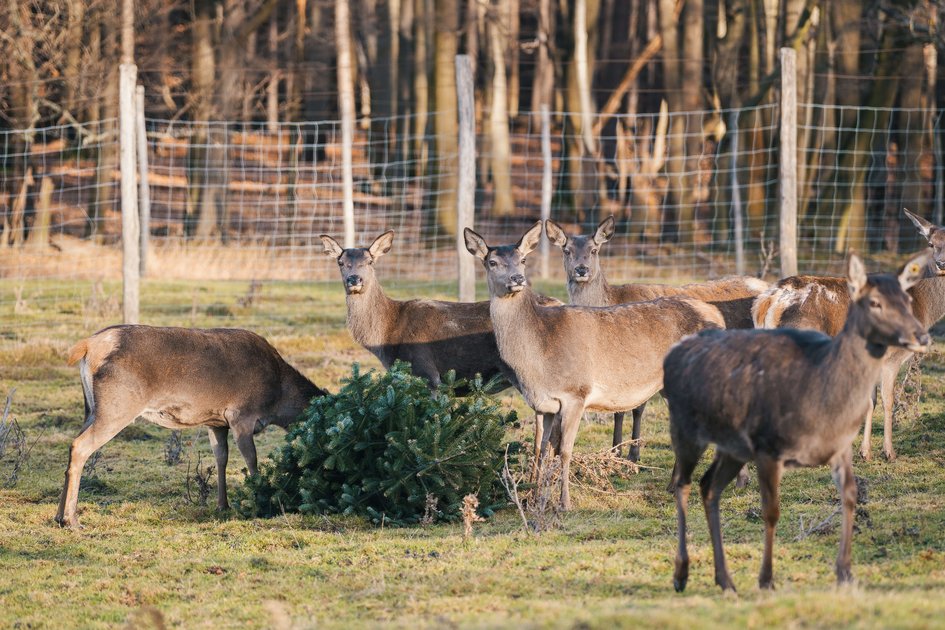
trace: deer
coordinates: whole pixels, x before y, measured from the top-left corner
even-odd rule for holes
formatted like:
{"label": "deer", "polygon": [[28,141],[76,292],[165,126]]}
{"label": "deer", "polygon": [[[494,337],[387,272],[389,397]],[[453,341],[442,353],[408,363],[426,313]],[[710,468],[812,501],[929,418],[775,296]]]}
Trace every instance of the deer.
{"label": "deer", "polygon": [[[667,296],[687,296],[707,302],[717,307],[724,317],[726,328],[753,328],[751,309],[754,299],[770,287],[768,283],[753,277],[729,277],[704,283],[679,286],[633,283],[614,286],[609,284],[601,267],[600,250],[614,235],[617,225],[612,215],[600,222],[593,235],[570,235],[558,224],[551,219],[545,221],[545,229],[550,241],[562,250],[570,304],[585,306],[611,306],[631,302],[644,301]],[[642,419],[646,402],[632,410],[632,441],[629,451],[629,460],[638,461]],[[618,451],[623,441],[624,412],[616,412],[614,416],[613,447]]]}
{"label": "deer", "polygon": [[[757,298],[752,308],[753,319],[757,328],[793,327],[814,329],[830,335],[837,335],[842,330],[851,301],[849,294],[844,288],[845,279],[822,276],[795,276],[786,278]],[[913,301],[913,311],[920,322],[928,329],[945,315],[945,228],[936,225],[904,209],[905,214],[928,243],[930,255],[921,279],[908,291]],[[879,386],[883,409],[883,455],[889,461],[896,460],[896,453],[892,440],[896,380],[901,368],[913,355],[907,348],[893,348],[886,354],[880,375]],[[860,452],[862,459],[870,460],[873,407],[872,403],[866,413]],[[874,400],[872,391],[870,401]]]}
{"label": "deer", "polygon": [[861,260],[855,254],[849,257],[846,280],[851,301],[842,331],[833,337],[817,331],[795,329],[706,331],[681,341],[668,352],[664,364],[664,394],[669,407],[671,439],[675,462],[668,491],[676,496],[678,541],[673,580],[675,590],[682,593],[688,580],[689,560],[686,544],[686,516],[692,473],[709,444],[715,444],[715,458],[700,480],[700,491],[712,541],[716,583],[723,591],[736,589],[727,568],[722,542],[719,508],[721,494],[745,463],[753,461],[757,468],[765,529],[763,558],[758,582],[761,589],[773,589],[772,549],[780,510],[779,487],[785,468],[829,465],[841,499],[842,525],[835,571],[839,585],[852,581],[851,548],[857,491],[852,465],[852,446],[889,349],[904,348],[912,352],[927,352],[931,341],[924,325],[914,316],[906,290],[916,284],[926,263],[924,255],[910,260],[899,274],[867,274]]}
{"label": "deer", "polygon": [[662,358],[672,345],[683,337],[707,328],[723,328],[724,320],[718,309],[701,301],[683,297],[664,298],[609,307],[543,306],[526,279],[526,258],[536,247],[542,235],[542,224],[539,220],[516,244],[490,247],[482,236],[467,227],[463,232],[467,250],[480,260],[486,271],[490,296],[489,309],[500,357],[514,371],[520,392],[535,412],[559,415],[561,476],[560,504],[564,510],[570,509],[569,468],[581,417],[587,409],[608,412],[637,408],[663,387]]}
{"label": "deer", "polygon": [[[409,361],[412,373],[427,380],[433,389],[441,383],[441,375],[452,369],[459,379],[470,380],[480,375],[485,382],[499,375],[505,379],[500,388],[517,385],[514,374],[500,357],[489,313],[489,301],[482,301],[469,303],[419,299],[400,301],[388,298],[375,274],[374,266],[377,260],[390,251],[395,233],[390,230],[378,236],[367,248],[344,248],[330,235],[320,235],[326,254],[337,261],[346,296],[347,326],[353,338],[376,357],[387,370],[396,360]],[[540,448],[548,446],[554,427],[554,417],[535,417],[535,462],[539,461]],[[542,304],[562,304],[557,299],[542,296],[539,300]]]}
{"label": "deer", "polygon": [[85,423],[70,447],[69,461],[55,521],[62,526],[78,527],[77,504],[81,474],[88,458],[138,417],[169,429],[186,429],[206,425],[217,466],[217,506],[221,511],[229,508],[226,489],[227,437],[231,429],[250,476],[258,473],[254,435],[271,425],[285,428],[296,421],[313,398],[327,393],[286,362],[274,347],[258,334],[242,329],[199,329],[134,325],[110,326],[75,344],[68,353],[68,364],[78,364],[84,397]]}

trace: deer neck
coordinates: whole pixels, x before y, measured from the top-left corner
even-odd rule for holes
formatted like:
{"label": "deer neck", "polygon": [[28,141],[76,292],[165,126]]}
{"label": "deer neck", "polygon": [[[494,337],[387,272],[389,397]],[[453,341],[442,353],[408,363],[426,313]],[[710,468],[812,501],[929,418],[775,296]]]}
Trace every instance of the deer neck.
{"label": "deer neck", "polygon": [[607,306],[613,304],[613,290],[607,281],[603,273],[604,272],[600,272],[593,278],[585,282],[576,282],[569,278],[567,286],[570,304],[586,306]]}
{"label": "deer neck", "polygon": [[516,373],[533,373],[542,369],[541,361],[534,361],[536,348],[544,347],[548,341],[542,333],[542,324],[538,312],[539,307],[537,296],[529,286],[518,293],[504,297],[492,297],[490,301],[490,312],[500,356]]}
{"label": "deer neck", "polygon": [[378,282],[374,281],[368,284],[364,291],[359,294],[350,294],[346,295],[347,315],[347,325],[354,339],[363,346],[373,348],[390,344],[389,333],[400,309],[400,302],[393,300],[386,295]]}
{"label": "deer neck", "polygon": [[909,292],[914,298],[913,310],[917,318],[924,327],[928,328],[945,316],[945,276],[936,276],[920,280]]}
{"label": "deer neck", "polygon": [[[856,401],[865,400],[872,395],[879,378],[883,359],[889,347],[870,342],[866,336],[865,324],[862,320],[862,316],[852,308],[843,329],[832,341],[829,352],[823,364],[821,373],[826,394],[836,396],[838,404],[837,409],[847,408],[845,401]],[[862,424],[863,418],[856,415],[842,414],[854,428]]]}

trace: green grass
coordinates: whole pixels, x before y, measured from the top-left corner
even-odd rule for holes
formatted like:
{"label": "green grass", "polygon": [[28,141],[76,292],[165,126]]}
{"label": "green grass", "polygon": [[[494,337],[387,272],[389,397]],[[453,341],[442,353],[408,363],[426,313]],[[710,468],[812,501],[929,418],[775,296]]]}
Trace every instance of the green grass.
{"label": "green grass", "polygon": [[[81,488],[78,532],[58,529],[53,523],[70,441],[81,425],[82,399],[77,372],[63,364],[70,343],[118,317],[115,312],[90,313],[91,286],[31,283],[20,296],[26,303],[15,309],[8,285],[0,284],[0,392],[16,387],[13,411],[34,449],[15,487],[0,489],[0,627],[147,627],[156,610],[170,627],[531,626],[608,627],[935,627],[945,616],[945,354],[935,351],[923,364],[923,400],[918,415],[896,425],[897,462],[855,462],[856,474],[867,481],[868,499],[859,512],[853,552],[856,587],[836,589],[833,574],[838,518],[825,533],[798,538],[802,528],[825,519],[838,504],[828,469],[789,471],[784,478],[781,520],[775,554],[775,593],[760,592],[755,584],[763,545],[757,485],[726,493],[722,503],[723,531],[738,596],[723,596],[713,584],[712,555],[704,518],[694,495],[690,517],[691,578],[685,595],[672,592],[671,578],[675,541],[675,507],[665,488],[672,463],[665,405],[654,400],[644,422],[643,472],[616,482],[619,494],[605,494],[579,485],[575,493],[576,510],[563,516],[560,528],[536,537],[523,532],[516,512],[505,509],[489,522],[476,525],[473,538],[464,542],[461,524],[378,530],[356,519],[288,516],[269,520],[241,520],[186,501],[185,478],[199,448],[205,465],[213,462],[203,431],[187,432],[184,462],[170,467],[163,462],[166,429],[135,423],[103,448],[94,479]],[[355,361],[377,368],[377,361],[352,341],[344,328],[344,302],[338,285],[265,284],[251,306],[238,305],[248,283],[149,283],[144,290],[144,321],[160,324],[248,326],[268,336],[289,359],[320,384],[334,390]],[[603,420],[582,426],[577,449],[596,450],[609,444],[610,425]],[[283,433],[275,428],[257,438],[263,456],[281,443]],[[240,483],[242,460],[231,448],[230,487]],[[509,438],[528,439],[532,427],[528,421]],[[502,399],[522,411],[520,399],[507,393]],[[393,295],[407,296],[411,287],[391,289]],[[873,452],[881,453],[881,435],[875,434]],[[104,286],[106,296],[121,291],[117,285]],[[449,296],[446,286],[425,293]],[[227,315],[207,314],[214,303]],[[9,473],[9,461],[0,461],[0,474]]]}

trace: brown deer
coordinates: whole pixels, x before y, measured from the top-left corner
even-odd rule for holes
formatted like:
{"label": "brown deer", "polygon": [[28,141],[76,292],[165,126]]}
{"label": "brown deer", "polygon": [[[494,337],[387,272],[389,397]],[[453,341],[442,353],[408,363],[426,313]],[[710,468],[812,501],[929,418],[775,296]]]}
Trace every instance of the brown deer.
{"label": "brown deer", "polygon": [[[667,296],[683,296],[698,299],[716,306],[725,318],[726,328],[752,328],[751,306],[755,298],[770,287],[768,283],[752,277],[730,277],[704,283],[680,286],[634,283],[613,286],[609,284],[601,267],[600,248],[614,236],[616,226],[614,216],[609,216],[600,223],[593,235],[568,235],[561,226],[549,219],[544,223],[549,240],[562,249],[570,304],[585,306],[612,306],[625,303],[644,301]],[[629,451],[629,459],[638,461],[641,424],[645,403],[632,411],[632,444]],[[622,444],[624,412],[614,413],[613,446]]]}
{"label": "brown deer", "polygon": [[581,417],[586,410],[615,411],[636,408],[662,388],[662,359],[671,346],[682,337],[704,329],[725,326],[718,309],[701,301],[685,298],[666,298],[605,308],[573,306],[543,307],[529,286],[525,274],[526,256],[538,245],[543,226],[539,221],[514,245],[490,247],[480,235],[467,228],[464,232],[466,247],[485,266],[490,293],[490,312],[500,356],[514,371],[520,390],[528,404],[539,413],[560,414],[561,502],[563,509],[570,509],[569,466]]}
{"label": "brown deer", "polygon": [[138,417],[170,429],[186,429],[206,425],[217,464],[218,482],[218,508],[227,510],[226,471],[228,456],[227,434],[231,428],[250,475],[257,474],[257,458],[253,436],[270,424],[284,428],[296,421],[313,397],[327,394],[284,360],[276,349],[256,333],[238,329],[199,329],[124,325],[108,327],[77,343],[69,352],[69,365],[79,364],[85,403],[86,423],[72,444],[56,520],[60,525],[77,526],[76,510],[81,473],[88,458]]}
{"label": "brown deer", "polygon": [[[843,278],[816,276],[797,276],[783,279],[768,291],[757,298],[753,307],[755,326],[759,328],[789,327],[814,329],[829,335],[837,335],[843,327],[851,300]],[[903,210],[929,244],[930,256],[924,275],[908,292],[913,300],[913,312],[926,329],[945,316],[945,254],[945,228],[935,225],[909,211]],[[891,462],[896,456],[892,441],[892,425],[894,413],[894,394],[896,380],[902,365],[914,354],[905,348],[892,348],[886,353],[880,376],[880,388],[884,417],[883,454]],[[861,456],[868,461],[871,457],[871,437],[873,408],[872,404],[867,411],[860,451]]]}
{"label": "brown deer", "polygon": [[[344,249],[329,235],[320,235],[326,253],[337,261],[346,294],[347,325],[354,339],[378,358],[384,367],[389,368],[396,360],[409,361],[413,373],[427,380],[435,388],[441,381],[441,375],[453,369],[459,379],[473,379],[478,373],[486,382],[497,375],[503,375],[508,382],[502,386],[516,386],[515,375],[500,358],[489,312],[489,301],[468,303],[418,299],[403,301],[393,300],[386,295],[374,271],[374,263],[391,249],[394,232],[389,231],[377,237],[369,247]],[[536,418],[535,453],[549,439],[552,418]],[[542,297],[541,304],[562,304],[557,299]]]}
{"label": "brown deer", "polygon": [[709,444],[715,444],[715,458],[699,483],[713,546],[716,583],[724,590],[736,590],[726,567],[722,541],[719,510],[720,495],[747,461],[757,465],[765,532],[765,545],[759,580],[760,588],[773,588],[772,550],[779,513],[779,489],[784,467],[831,465],[842,504],[842,527],[836,574],[839,583],[851,581],[851,541],[857,492],[852,466],[852,445],[889,348],[903,347],[913,352],[926,352],[931,340],[925,328],[913,315],[906,290],[919,280],[925,258],[912,259],[897,277],[890,274],[866,275],[862,262],[854,255],[850,259],[846,278],[851,300],[843,330],[836,337],[798,329],[710,331],[683,340],[668,353],[665,362],[664,392],[670,412],[670,434],[676,459],[668,490],[677,498],[678,549],[675,561],[674,589],[684,591],[688,577],[689,560],[686,545],[686,514],[693,470]]}

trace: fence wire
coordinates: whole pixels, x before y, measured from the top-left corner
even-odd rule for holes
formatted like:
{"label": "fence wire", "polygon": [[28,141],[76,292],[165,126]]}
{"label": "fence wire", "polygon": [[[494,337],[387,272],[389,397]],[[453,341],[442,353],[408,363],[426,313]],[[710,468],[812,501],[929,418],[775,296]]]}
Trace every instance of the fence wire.
{"label": "fence wire", "polygon": [[[564,111],[551,114],[551,163],[544,163],[538,114],[522,113],[509,125],[507,142],[493,134],[486,110],[477,126],[476,228],[492,243],[512,242],[541,215],[542,173],[550,167],[554,187],[550,215],[569,231],[589,233],[608,214],[618,218],[618,234],[602,249],[604,269],[611,281],[699,281],[735,272],[777,277],[779,114],[776,104],[754,108],[591,117],[590,143],[581,131],[586,122]],[[225,326],[228,313],[248,314],[263,327],[285,327],[308,321],[343,322],[333,291],[340,292],[335,265],[324,255],[319,234],[342,238],[341,133],[337,121],[277,124],[206,123],[146,118],[151,235],[141,307],[144,322]],[[4,183],[0,196],[3,230],[0,242],[0,310],[4,315],[0,336],[8,340],[55,334],[60,320],[80,321],[88,329],[119,320],[121,265],[117,120],[0,133]],[[850,246],[881,259],[877,266],[922,245],[900,213],[904,207],[942,223],[941,116],[929,110],[846,108],[810,104],[799,106],[798,254],[801,274],[837,272]],[[455,295],[457,253],[454,245],[456,146],[438,147],[434,134],[441,113],[365,121],[357,127],[353,149],[356,241],[364,247],[389,228],[396,232],[394,248],[376,267],[395,295]],[[281,284],[305,282],[319,297],[305,315],[258,306],[260,293],[279,294]],[[552,248],[549,284],[562,282],[560,254]]]}

